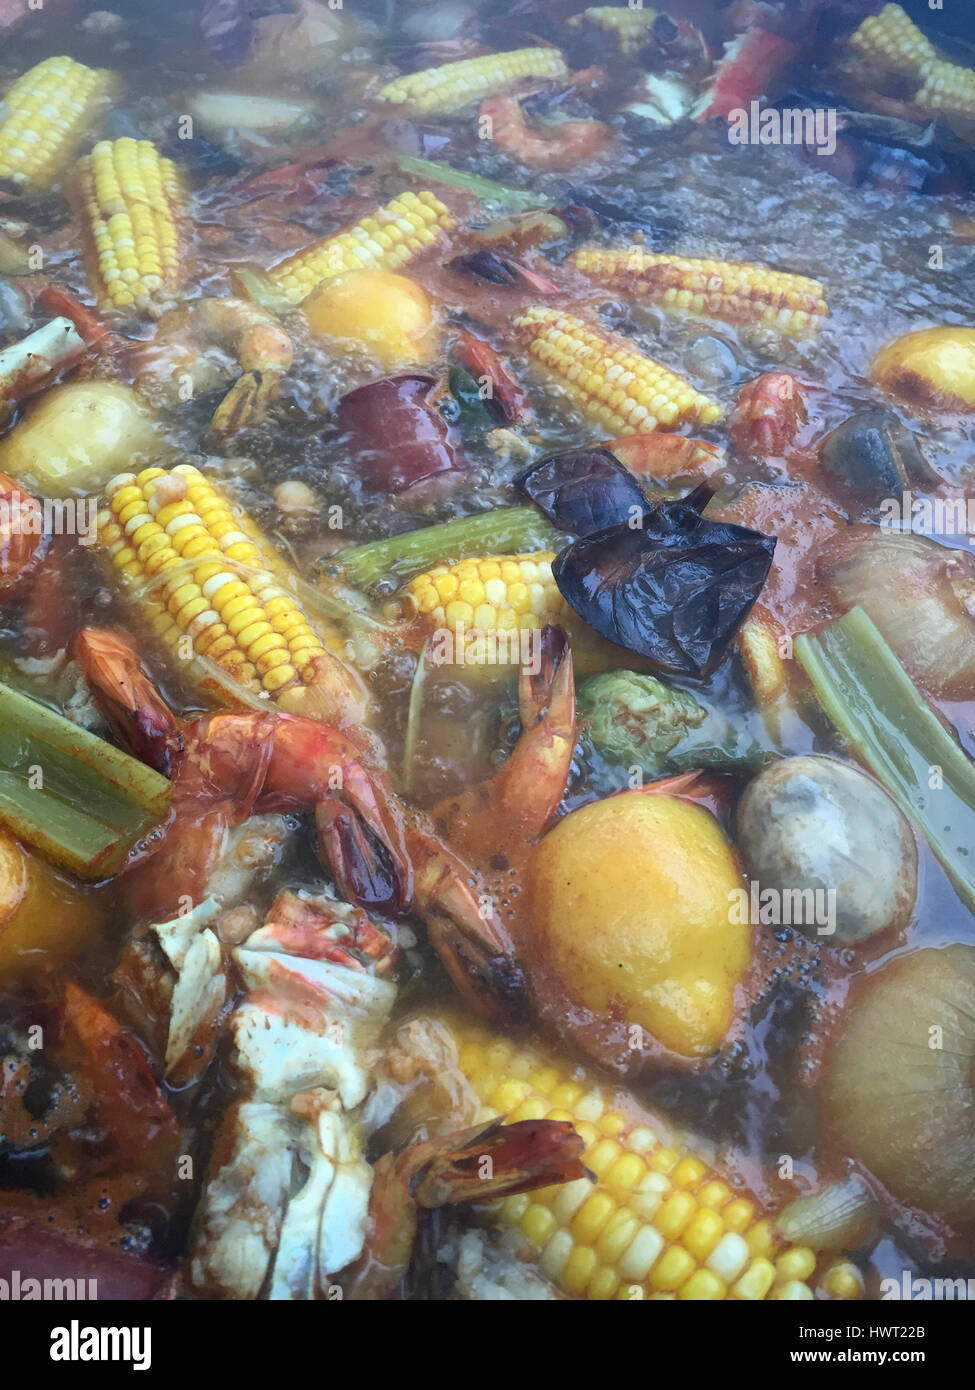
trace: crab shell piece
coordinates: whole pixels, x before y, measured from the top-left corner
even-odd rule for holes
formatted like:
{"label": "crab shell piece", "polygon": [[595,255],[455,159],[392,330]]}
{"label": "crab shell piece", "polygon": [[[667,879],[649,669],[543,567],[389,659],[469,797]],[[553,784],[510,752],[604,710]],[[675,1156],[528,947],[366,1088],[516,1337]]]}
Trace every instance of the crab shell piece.
{"label": "crab shell piece", "polygon": [[911,404],[931,409],[975,414],[975,327],[939,326],[908,333],[884,347],[874,360],[871,369],[871,379],[885,391]]}

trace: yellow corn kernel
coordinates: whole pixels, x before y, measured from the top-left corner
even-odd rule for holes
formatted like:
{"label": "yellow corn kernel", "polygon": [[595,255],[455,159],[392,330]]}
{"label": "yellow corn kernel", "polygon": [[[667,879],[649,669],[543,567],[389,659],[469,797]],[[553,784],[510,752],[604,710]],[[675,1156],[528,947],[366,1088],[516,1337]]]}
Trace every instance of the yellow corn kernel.
{"label": "yellow corn kernel", "polygon": [[735,323],[769,323],[792,335],[808,334],[829,311],[822,283],[801,275],[775,270],[762,264],[690,258],[664,253],[652,253],[638,246],[627,250],[581,248],[570,259],[580,272],[614,292],[685,314],[712,317]]}
{"label": "yellow corn kernel", "polygon": [[697,1269],[681,1287],[678,1296],[682,1300],[711,1301],[724,1300],[727,1295],[727,1287],[722,1280],[710,1271],[705,1269]]}
{"label": "yellow corn kernel", "polygon": [[760,1255],[764,1257],[770,1257],[775,1249],[776,1239],[771,1221],[766,1219],[755,1223],[749,1227],[745,1237],[750,1250],[753,1255]]}
{"label": "yellow corn kernel", "polygon": [[685,1247],[701,1262],[707,1259],[725,1231],[724,1224],[719,1214],[711,1210],[699,1206],[692,1219],[682,1232],[681,1239]]}
{"label": "yellow corn kernel", "polygon": [[837,1261],[824,1272],[821,1283],[822,1290],[829,1298],[839,1300],[856,1300],[862,1296],[864,1285],[862,1275],[856,1266],[849,1261]]}
{"label": "yellow corn kernel", "polygon": [[655,1264],[650,1274],[650,1285],[653,1290],[664,1292],[678,1291],[688,1279],[696,1267],[694,1257],[680,1245],[671,1245]]}
{"label": "yellow corn kernel", "polygon": [[758,1301],[765,1298],[772,1286],[775,1274],[774,1267],[769,1260],[760,1257],[753,1260],[748,1268],[731,1287],[730,1294],[734,1298],[750,1301]]}
{"label": "yellow corn kernel", "polygon": [[180,264],[176,210],[182,199],[174,163],[161,157],[151,141],[123,138],[98,142],[79,167],[79,187],[86,218],[90,273],[102,310],[152,309],[168,298],[179,284]]}
{"label": "yellow corn kernel", "polygon": [[691,1194],[684,1192],[673,1192],[662,1204],[654,1218],[654,1226],[669,1240],[675,1240],[679,1237],[696,1210],[696,1202]]}
{"label": "yellow corn kernel", "polygon": [[50,57],[30,69],[15,81],[0,101],[0,177],[33,190],[47,188],[67,166],[110,89],[112,76],[105,71],[88,68],[68,57]]}
{"label": "yellow corn kernel", "polygon": [[568,71],[560,53],[555,48],[535,47],[456,61],[397,78],[379,90],[378,97],[380,102],[406,106],[415,113],[452,113],[490,97],[507,92],[527,78],[564,78]]}
{"label": "yellow corn kernel", "polygon": [[[643,1116],[618,1105],[619,1095],[536,1047],[491,1035],[480,1023],[451,1019],[438,1024],[456,1046],[457,1064],[481,1104],[479,1119],[541,1117],[571,1121],[586,1145],[583,1161],[592,1176],[536,1190],[526,1196],[497,1203],[497,1219],[508,1228],[516,1228],[536,1252],[539,1267],[565,1295],[597,1299],[775,1299],[796,1300],[812,1296],[809,1284],[815,1272],[816,1256],[805,1247],[784,1247],[774,1263],[764,1252],[774,1249],[768,1218],[756,1219],[755,1203],[745,1196],[731,1200],[731,1188],[700,1157],[661,1145]],[[830,1287],[838,1290],[848,1286],[849,1276],[836,1269]],[[593,1122],[612,1117],[608,1135]],[[475,561],[461,575],[462,582],[476,574]],[[742,1231],[729,1228],[727,1212]]]}
{"label": "yellow corn kernel", "polygon": [[[456,225],[456,221],[445,205],[431,192],[403,193],[358,226],[309,245],[271,267],[267,273],[268,280],[293,304],[299,304],[326,281],[354,270],[369,269],[398,270],[437,243],[444,233]],[[387,246],[364,230],[367,221],[397,234],[395,241]]]}
{"label": "yellow corn kernel", "polygon": [[535,362],[552,383],[562,390],[570,403],[606,431],[616,434],[647,433],[660,429],[675,429],[686,423],[708,425],[721,418],[722,410],[717,402],[696,391],[688,380],[638,351],[627,339],[608,333],[572,315],[544,306],[533,306],[514,320],[514,327]]}
{"label": "yellow corn kernel", "polygon": [[775,1262],[776,1282],[805,1281],[813,1274],[817,1261],[815,1252],[807,1247],[793,1247],[779,1256]]}
{"label": "yellow corn kernel", "polygon": [[678,1188],[692,1188],[697,1186],[707,1174],[707,1166],[695,1157],[687,1157],[680,1160],[671,1171],[669,1175],[671,1183]]}
{"label": "yellow corn kernel", "polygon": [[[178,657],[205,656],[253,692],[277,696],[288,687],[300,682],[302,668],[326,651],[321,638],[280,583],[287,582],[288,568],[246,518],[193,465],[178,465],[171,470],[146,469],[139,476],[121,475],[107,484],[107,506],[98,516],[99,540],[125,584],[126,594],[139,604],[159,637]],[[155,491],[164,483],[166,495],[183,494],[158,506]],[[341,649],[339,632],[329,629],[326,635],[333,650]],[[119,544],[124,533],[131,542],[128,546]],[[208,676],[198,677],[209,689]],[[226,694],[218,685],[211,693]],[[243,558],[232,560],[232,550]]]}
{"label": "yellow corn kernel", "polygon": [[650,7],[636,6],[596,6],[588,8],[568,21],[570,27],[578,28],[587,23],[616,37],[621,52],[629,56],[635,55],[650,42],[653,25],[659,13]]}
{"label": "yellow corn kernel", "polygon": [[755,1211],[754,1203],[745,1198],[737,1198],[727,1204],[722,1210],[722,1216],[727,1229],[737,1232],[744,1231],[752,1221]]}
{"label": "yellow corn kernel", "polygon": [[849,42],[852,48],[868,61],[870,65],[882,71],[907,76],[917,75],[923,63],[937,58],[937,51],[899,4],[886,4],[878,15],[867,18],[852,35]]}

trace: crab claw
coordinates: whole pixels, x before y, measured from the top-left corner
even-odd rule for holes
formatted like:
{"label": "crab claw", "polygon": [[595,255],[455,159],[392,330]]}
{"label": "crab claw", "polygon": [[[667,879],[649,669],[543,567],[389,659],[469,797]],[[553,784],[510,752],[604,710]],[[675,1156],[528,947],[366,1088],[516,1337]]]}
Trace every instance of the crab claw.
{"label": "crab claw", "polygon": [[260,423],[278,395],[282,373],[265,370],[251,370],[240,376],[221,401],[211,418],[209,432],[214,439],[219,440],[229,437],[243,429]]}

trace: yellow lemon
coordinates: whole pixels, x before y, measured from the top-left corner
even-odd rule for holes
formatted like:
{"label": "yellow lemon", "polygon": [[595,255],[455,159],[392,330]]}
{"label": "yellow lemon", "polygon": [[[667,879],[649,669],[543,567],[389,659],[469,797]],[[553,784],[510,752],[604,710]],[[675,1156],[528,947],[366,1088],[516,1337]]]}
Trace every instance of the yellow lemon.
{"label": "yellow lemon", "polygon": [[350,272],[326,281],[302,306],[312,330],[330,337],[357,342],[387,366],[424,364],[436,355],[438,347],[438,321],[433,305],[422,287],[406,277],[383,270],[364,269]]}
{"label": "yellow lemon", "polygon": [[872,380],[884,389],[908,402],[947,410],[969,412],[975,411],[975,328],[947,326],[911,332],[889,344],[876,356],[871,369]]}
{"label": "yellow lemon", "polygon": [[729,845],[715,819],[705,809],[677,798],[634,790],[571,812],[537,847],[532,862],[532,947],[541,965],[561,978],[569,997],[599,1015],[609,1014],[640,1026],[665,1047],[685,1057],[703,1057],[718,1048],[733,1020],[735,989],[751,958],[751,926],[739,920],[742,880]]}

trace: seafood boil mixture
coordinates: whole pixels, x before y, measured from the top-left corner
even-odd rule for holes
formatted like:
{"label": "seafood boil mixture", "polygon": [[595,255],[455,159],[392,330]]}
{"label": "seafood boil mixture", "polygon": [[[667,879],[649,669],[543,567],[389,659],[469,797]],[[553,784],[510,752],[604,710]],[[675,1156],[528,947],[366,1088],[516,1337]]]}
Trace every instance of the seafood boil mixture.
{"label": "seafood boil mixture", "polygon": [[96,0],[0,0],[0,1272],[96,1280],[100,1299],[866,1300],[975,1297],[975,52],[960,11],[855,0],[698,0],[587,6],[581,0]]}

